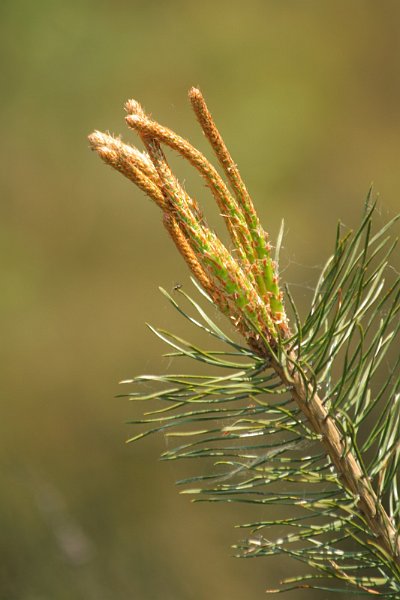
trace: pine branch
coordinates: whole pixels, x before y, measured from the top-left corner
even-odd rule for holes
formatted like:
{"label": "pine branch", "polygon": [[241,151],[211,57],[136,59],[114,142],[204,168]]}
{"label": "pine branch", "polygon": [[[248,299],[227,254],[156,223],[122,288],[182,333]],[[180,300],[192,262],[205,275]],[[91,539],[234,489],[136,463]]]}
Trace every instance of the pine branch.
{"label": "pine branch", "polygon": [[321,399],[308,380],[307,374],[301,376],[296,367],[296,356],[292,353],[285,357],[288,368],[283,367],[280,361],[274,361],[273,366],[283,384],[292,388],[292,396],[307,419],[314,433],[318,434],[339,476],[342,480],[347,490],[358,499],[357,505],[377,539],[377,543],[387,555],[392,556],[400,567],[400,543],[398,534],[372,487],[370,482],[363,472],[355,455],[347,448],[344,439],[334,421],[325,408]]}
{"label": "pine branch", "polygon": [[[165,459],[219,457],[211,473],[181,483],[197,482],[202,485],[185,493],[206,494],[210,501],[241,501],[265,504],[289,504],[307,511],[307,516],[277,521],[262,521],[247,525],[258,535],[239,548],[245,557],[284,553],[304,562],[321,574],[286,581],[285,589],[308,587],[338,591],[340,587],[322,587],[320,579],[340,581],[347,589],[394,599],[400,595],[400,509],[397,486],[400,455],[400,358],[393,366],[388,380],[375,392],[375,376],[400,330],[400,276],[385,287],[384,275],[394,246],[389,231],[395,220],[375,234],[371,234],[374,209],[368,196],[365,215],[358,230],[343,237],[339,226],[334,251],[320,277],[308,317],[302,324],[289,290],[286,297],[295,321],[290,328],[278,277],[278,268],[248,192],[199,90],[194,88],[188,92],[194,112],[225,173],[228,186],[206,158],[185,139],[148,117],[138,102],[131,100],[126,104],[127,122],[140,136],[147,150],[146,154],[109,135],[96,132],[88,138],[101,158],[141,188],[161,208],[164,224],[207,299],[226,315],[246,341],[244,348],[229,339],[196,302],[179,290],[200,318],[193,318],[165,293],[174,307],[194,325],[218,340],[226,347],[220,353],[202,350],[164,330],[152,330],[174,349],[173,356],[184,356],[234,372],[222,377],[175,375],[137,377],[133,382],[153,381],[162,387],[153,394],[130,393],[131,399],[167,402],[166,407],[146,413],[145,418],[135,422],[151,426],[132,440],[160,430],[185,442],[163,454]],[[198,170],[214,196],[231,238],[234,250],[230,251],[208,226],[196,201],[189,196],[171,171],[162,148],[163,143],[177,152]],[[274,542],[258,536],[260,530],[282,524],[298,531]],[[367,417],[378,412],[376,423],[362,442]],[[295,487],[293,492],[279,491],[279,481]],[[319,448],[305,458],[302,447]],[[359,548],[355,551],[348,549],[348,540]],[[366,452],[374,457],[366,464]]]}

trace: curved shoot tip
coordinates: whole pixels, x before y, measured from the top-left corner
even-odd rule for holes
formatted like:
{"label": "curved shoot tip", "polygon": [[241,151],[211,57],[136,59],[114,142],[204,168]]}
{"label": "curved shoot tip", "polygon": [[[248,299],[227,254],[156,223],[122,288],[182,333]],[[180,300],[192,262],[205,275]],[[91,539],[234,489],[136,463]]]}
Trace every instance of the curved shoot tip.
{"label": "curved shoot tip", "polygon": [[133,99],[130,99],[125,103],[124,108],[128,115],[134,115],[145,116],[145,112],[143,108],[139,102]]}

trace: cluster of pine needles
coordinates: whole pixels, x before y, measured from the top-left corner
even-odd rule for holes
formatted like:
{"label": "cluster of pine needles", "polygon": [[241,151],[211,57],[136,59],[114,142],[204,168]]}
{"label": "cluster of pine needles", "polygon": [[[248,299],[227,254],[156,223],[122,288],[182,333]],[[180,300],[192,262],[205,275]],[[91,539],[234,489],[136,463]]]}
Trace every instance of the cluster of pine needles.
{"label": "cluster of pine needles", "polygon": [[[163,459],[204,459],[209,472],[179,482],[199,500],[241,502],[263,505],[262,514],[270,515],[268,507],[285,506],[290,515],[280,519],[268,518],[244,525],[252,534],[236,548],[241,557],[286,554],[310,566],[311,572],[295,578],[287,578],[275,592],[306,588],[400,598],[400,507],[398,489],[398,468],[400,457],[400,357],[393,352],[400,328],[400,278],[388,263],[395,246],[391,229],[397,217],[376,232],[373,228],[374,204],[368,195],[360,228],[347,234],[339,223],[333,253],[320,274],[308,316],[301,320],[289,290],[284,295],[279,284],[278,267],[248,191],[199,90],[193,87],[188,94],[194,113],[225,174],[225,180],[203,154],[182,137],[149,117],[138,102],[130,99],[125,105],[127,125],[138,133],[144,145],[143,151],[107,133],[95,132],[88,137],[92,147],[105,162],[124,175],[149,196],[161,210],[164,225],[190,269],[202,296],[227,316],[246,342],[242,346],[225,334],[198,302],[179,290],[195,317],[164,291],[172,305],[196,327],[222,344],[222,351],[206,351],[160,328],[152,330],[174,350],[170,355],[187,357],[205,364],[219,374],[191,375],[144,375],[124,383],[159,385],[153,393],[134,391],[127,395],[133,400],[159,403],[133,424],[145,426],[132,441],[158,431],[178,440],[177,446],[164,452]],[[200,174],[215,199],[233,245],[229,249],[209,227],[196,200],[189,195],[170,168],[162,147],[167,146],[186,159]],[[381,376],[384,364],[389,365],[383,384]],[[294,325],[289,326],[288,309]]]}

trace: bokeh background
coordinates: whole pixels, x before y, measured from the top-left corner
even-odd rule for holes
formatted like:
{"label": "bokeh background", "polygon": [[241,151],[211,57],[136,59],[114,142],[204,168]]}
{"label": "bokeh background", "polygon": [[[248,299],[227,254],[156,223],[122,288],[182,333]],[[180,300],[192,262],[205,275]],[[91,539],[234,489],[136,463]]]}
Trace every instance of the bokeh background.
{"label": "bokeh background", "polygon": [[[241,535],[232,525],[250,519],[247,506],[193,505],[173,487],[188,467],[156,461],[166,442],[163,438],[148,439],[133,446],[124,443],[133,430],[124,422],[136,414],[126,399],[115,399],[119,380],[141,373],[177,369],[161,356],[165,349],[144,325],[146,321],[190,335],[158,290],[160,284],[170,291],[178,281],[191,290],[186,269],[163,230],[157,209],[127,181],[104,166],[88,148],[86,136],[94,127],[134,137],[124,126],[123,102],[131,96],[141,101],[152,114],[208,152],[185,96],[192,84],[200,86],[249,187],[266,228],[275,236],[282,218],[287,223],[281,269],[300,305],[305,302],[320,266],[332,247],[336,220],[355,225],[371,180],[380,194],[380,213],[384,220],[399,208],[400,176],[400,3],[396,0],[245,0],[158,0],[0,0],[2,78],[1,99],[1,318],[0,557],[0,598],[6,600],[181,600],[265,598],[265,589],[296,567],[271,560],[242,561],[232,558],[230,547]],[[185,182],[209,210],[212,202],[195,173],[175,161]],[[327,594],[297,594],[291,597],[326,598]]]}

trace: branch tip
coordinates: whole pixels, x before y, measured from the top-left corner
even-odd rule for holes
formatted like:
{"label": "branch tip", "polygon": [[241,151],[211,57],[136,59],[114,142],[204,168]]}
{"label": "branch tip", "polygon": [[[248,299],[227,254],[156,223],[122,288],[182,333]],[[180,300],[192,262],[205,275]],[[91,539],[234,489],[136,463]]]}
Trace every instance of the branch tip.
{"label": "branch tip", "polygon": [[135,115],[146,116],[143,108],[139,102],[133,99],[129,99],[125,104],[124,107],[125,111],[130,115]]}

